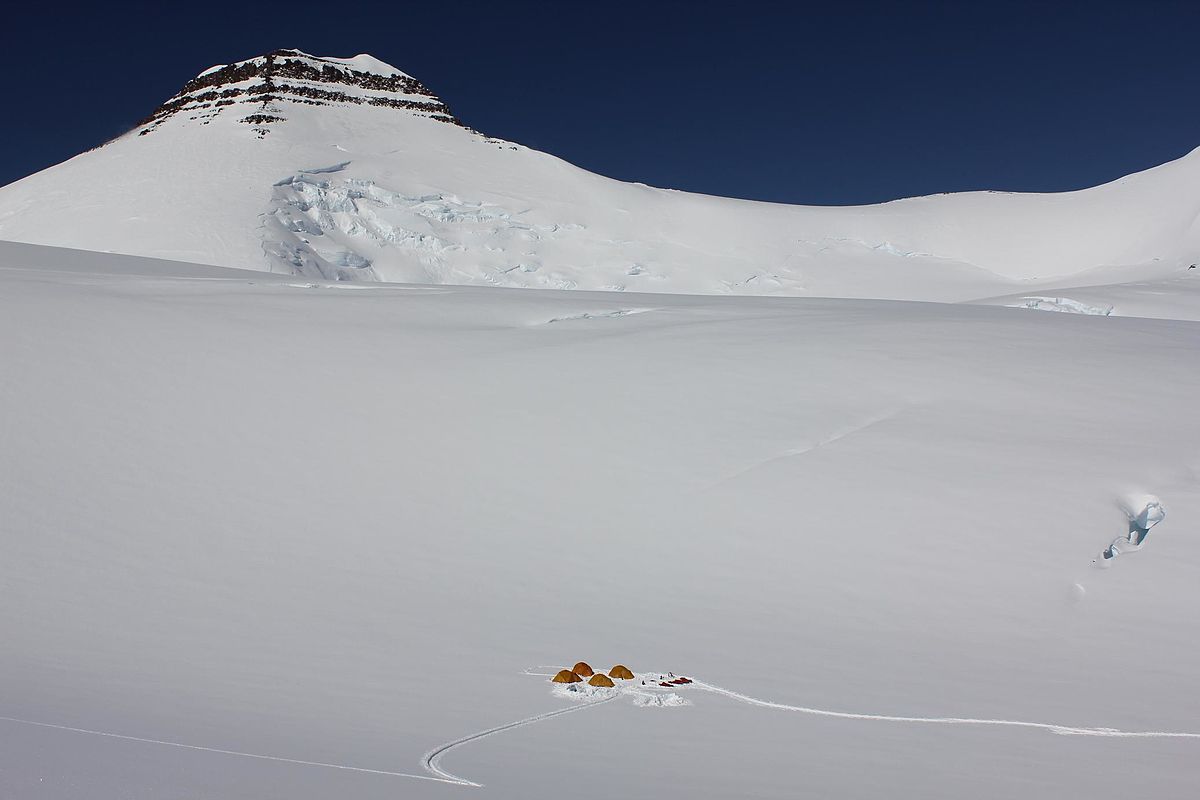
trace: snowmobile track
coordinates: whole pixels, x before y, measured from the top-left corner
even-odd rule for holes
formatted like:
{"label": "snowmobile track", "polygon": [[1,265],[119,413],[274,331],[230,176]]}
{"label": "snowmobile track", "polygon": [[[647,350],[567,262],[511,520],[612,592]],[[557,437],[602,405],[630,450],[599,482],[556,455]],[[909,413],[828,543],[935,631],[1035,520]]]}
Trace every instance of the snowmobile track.
{"label": "snowmobile track", "polygon": [[[448,752],[465,744],[503,732],[610,702],[622,695],[616,694],[547,712],[480,731],[438,746],[424,756],[422,764],[428,775],[417,774],[253,753],[135,736],[109,731],[82,728],[5,716],[0,716],[0,721],[76,733],[253,759],[395,777],[433,781],[452,785],[480,788],[484,785],[455,775],[441,768],[440,759]],[[751,705],[824,717],[881,722],[1015,727],[1042,730],[1061,735],[1128,738],[1177,738],[1200,739],[1200,732],[1131,731],[1102,727],[1080,727],[1060,724],[1014,720],[944,717],[917,717],[856,713],[777,703],[736,692],[694,679],[691,685],[700,690],[709,692]],[[541,676],[527,669],[523,674]]]}
{"label": "snowmobile track", "polygon": [[258,754],[135,736],[117,733],[28,720],[4,716],[0,716],[0,721],[57,730],[123,740],[254,759],[380,775],[435,781],[444,783],[463,784],[457,779],[451,780],[444,778],[323,762],[318,762],[277,756]]}
{"label": "snowmobile track", "polygon": [[1200,733],[1187,732],[1139,731],[1124,731],[1113,728],[1089,728],[1047,723],[1011,720],[941,717],[913,717],[854,713],[783,704],[755,698],[696,680],[693,685],[700,689],[718,694],[752,705],[819,716],[859,720],[922,724],[940,724],[1018,727],[1045,730],[1062,735],[1135,738],[1183,738],[1200,739]]}
{"label": "snowmobile track", "polygon": [[483,785],[454,775],[440,768],[439,763],[441,757],[451,750],[462,745],[511,729],[546,720],[557,716],[590,708],[617,699],[618,694],[597,700],[548,712],[478,732],[439,746],[425,755],[423,762],[424,768],[439,780],[466,786],[479,787]]}

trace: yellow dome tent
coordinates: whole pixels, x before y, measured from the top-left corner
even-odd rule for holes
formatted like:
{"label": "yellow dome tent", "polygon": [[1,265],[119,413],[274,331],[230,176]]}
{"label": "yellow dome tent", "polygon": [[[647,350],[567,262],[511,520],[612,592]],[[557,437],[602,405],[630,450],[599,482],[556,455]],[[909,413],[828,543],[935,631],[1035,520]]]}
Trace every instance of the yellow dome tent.
{"label": "yellow dome tent", "polygon": [[607,676],[602,673],[597,673],[592,676],[588,682],[589,685],[599,687],[614,687],[613,681]]}
{"label": "yellow dome tent", "polygon": [[584,678],[587,678],[593,676],[594,672],[592,668],[585,662],[582,661],[575,664],[571,671]]}
{"label": "yellow dome tent", "polygon": [[582,678],[573,671],[564,669],[560,671],[552,678],[552,682],[559,683],[574,683],[581,682]]}
{"label": "yellow dome tent", "polygon": [[613,678],[629,680],[634,679],[634,675],[628,668],[623,665],[617,664],[609,671],[609,675]]}

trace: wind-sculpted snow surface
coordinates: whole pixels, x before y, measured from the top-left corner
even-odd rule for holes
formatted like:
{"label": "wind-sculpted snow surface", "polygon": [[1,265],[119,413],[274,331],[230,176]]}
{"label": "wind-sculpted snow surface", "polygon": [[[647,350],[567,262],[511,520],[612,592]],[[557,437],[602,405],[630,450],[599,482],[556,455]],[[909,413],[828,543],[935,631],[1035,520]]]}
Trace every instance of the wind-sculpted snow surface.
{"label": "wind-sculpted snow surface", "polygon": [[[1196,322],[1119,316],[1102,317],[961,304],[520,290],[339,281],[0,243],[0,587],[0,798],[79,800],[160,797],[416,800],[468,793],[497,798],[727,797],[896,797],[1049,800],[1191,797],[1200,781],[1194,621],[1200,617],[1200,538],[1189,534],[1200,515],[1200,376],[1187,359],[1200,348]],[[259,180],[261,210],[275,181],[302,174],[337,191],[387,191],[410,199],[378,212],[395,225],[439,236],[527,217],[510,197],[424,190],[331,149]],[[520,674],[552,653],[643,670],[662,665],[740,698],[672,684],[589,707],[557,698],[548,678]],[[1120,292],[1179,311],[1195,298],[1182,278]],[[1149,535],[1102,572],[1088,562],[1132,524]],[[1093,304],[1100,294],[1045,292]]]}

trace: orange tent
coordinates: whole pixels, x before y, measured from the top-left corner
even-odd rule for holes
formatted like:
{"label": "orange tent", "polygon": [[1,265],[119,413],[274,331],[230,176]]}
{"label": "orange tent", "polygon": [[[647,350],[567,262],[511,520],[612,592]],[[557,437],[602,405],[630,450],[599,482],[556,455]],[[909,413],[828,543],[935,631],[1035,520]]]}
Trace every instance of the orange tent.
{"label": "orange tent", "polygon": [[552,678],[552,682],[559,683],[574,683],[581,682],[582,678],[573,671],[564,669],[560,671]]}
{"label": "orange tent", "polygon": [[585,662],[582,661],[575,664],[572,670],[574,673],[584,678],[591,677],[594,673],[593,669]]}
{"label": "orange tent", "polygon": [[592,676],[588,682],[590,686],[603,687],[614,687],[613,681],[607,676],[602,673],[597,673]]}
{"label": "orange tent", "polygon": [[628,668],[623,665],[617,664],[609,671],[609,675],[613,678],[629,680],[633,679],[634,675]]}

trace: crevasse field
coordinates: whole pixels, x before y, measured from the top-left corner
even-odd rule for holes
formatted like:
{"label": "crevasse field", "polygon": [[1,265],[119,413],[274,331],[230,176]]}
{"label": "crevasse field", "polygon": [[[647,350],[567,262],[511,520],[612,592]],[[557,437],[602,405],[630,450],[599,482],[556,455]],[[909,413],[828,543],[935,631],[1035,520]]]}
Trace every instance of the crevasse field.
{"label": "crevasse field", "polygon": [[[24,245],[0,247],[3,436],[0,795],[17,798],[218,797],[222,798],[573,797],[1189,797],[1200,777],[1200,700],[1195,692],[1200,438],[1197,322],[911,302],[606,294],[299,281],[281,276]],[[691,676],[699,683],[670,692],[687,704],[656,706],[627,689],[609,703],[554,694],[544,673],[579,661]],[[1150,494],[1167,512],[1137,551],[1094,565]],[[437,746],[564,708],[577,709],[465,742],[425,761]]]}
{"label": "crevasse field", "polygon": [[[1200,152],[1101,187],[1051,196],[969,192],[851,208],[803,208],[692,195],[610,180],[447,122],[439,100],[387,63],[280,52],[204,72],[161,110],[156,123],[0,190],[0,799],[27,800],[326,800],[330,798],[834,798],[1183,800],[1200,787],[1200,535],[1200,224]],[[611,689],[552,684],[549,676],[581,659],[602,670],[624,663],[637,675]],[[216,90],[241,98],[215,110],[200,103]],[[264,74],[277,79],[261,103],[251,93]]]}

